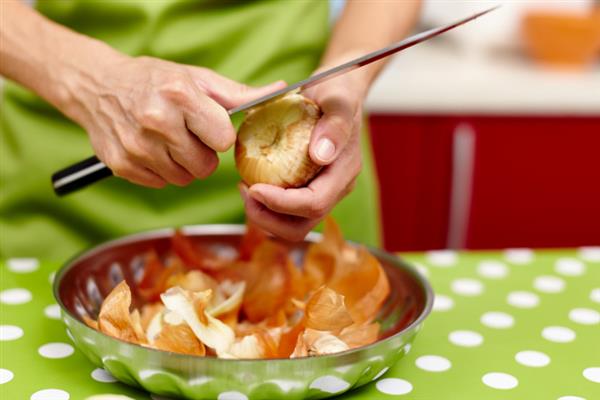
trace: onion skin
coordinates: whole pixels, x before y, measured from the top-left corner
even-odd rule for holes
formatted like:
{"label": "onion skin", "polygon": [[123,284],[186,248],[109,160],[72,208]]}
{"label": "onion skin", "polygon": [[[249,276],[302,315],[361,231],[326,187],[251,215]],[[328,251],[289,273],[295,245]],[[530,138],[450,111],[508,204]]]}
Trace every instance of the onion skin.
{"label": "onion skin", "polygon": [[294,188],[306,186],[322,167],[312,161],[308,151],[312,132],[321,116],[321,112],[317,104],[298,93],[289,93],[250,110],[239,129],[235,149],[236,166],[244,182],[248,185],[259,183],[264,183],[286,188]]}

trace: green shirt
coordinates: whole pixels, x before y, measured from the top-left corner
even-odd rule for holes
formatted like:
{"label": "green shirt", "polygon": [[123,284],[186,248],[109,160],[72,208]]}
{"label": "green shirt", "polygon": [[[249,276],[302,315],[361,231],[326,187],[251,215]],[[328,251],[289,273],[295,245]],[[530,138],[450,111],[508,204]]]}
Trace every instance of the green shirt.
{"label": "green shirt", "polygon": [[[195,182],[184,188],[171,186],[158,190],[140,187],[118,178],[110,178],[64,198],[55,197],[50,186],[50,175],[58,169],[91,155],[93,151],[84,131],[34,94],[7,81],[3,90],[0,123],[0,257],[37,256],[60,261],[96,243],[140,230],[194,224],[244,222],[244,208],[236,185],[240,178],[235,168],[232,152],[221,154],[219,168],[209,179]],[[50,18],[83,34],[97,38],[132,56],[146,55],[212,69],[225,76],[250,85],[261,85],[280,79],[292,82],[305,78],[316,68],[329,35],[328,1],[246,1],[228,2],[216,0],[190,1],[106,1],[65,0],[61,1],[38,1],[37,9]],[[377,187],[374,180],[368,145],[365,139],[362,172],[353,193],[340,203],[333,212],[348,238],[371,244],[378,243]]]}

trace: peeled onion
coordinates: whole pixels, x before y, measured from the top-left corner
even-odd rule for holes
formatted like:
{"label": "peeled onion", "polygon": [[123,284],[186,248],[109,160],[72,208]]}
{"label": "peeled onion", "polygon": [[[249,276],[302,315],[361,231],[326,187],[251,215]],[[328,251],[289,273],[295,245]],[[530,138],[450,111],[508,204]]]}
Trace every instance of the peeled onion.
{"label": "peeled onion", "polygon": [[235,157],[237,168],[244,182],[249,185],[257,183],[265,183],[285,188],[300,187],[305,186],[319,171],[321,167],[311,160],[308,149],[312,132],[322,114],[316,103],[300,94],[293,92],[274,99],[249,111],[239,130],[235,150]]}

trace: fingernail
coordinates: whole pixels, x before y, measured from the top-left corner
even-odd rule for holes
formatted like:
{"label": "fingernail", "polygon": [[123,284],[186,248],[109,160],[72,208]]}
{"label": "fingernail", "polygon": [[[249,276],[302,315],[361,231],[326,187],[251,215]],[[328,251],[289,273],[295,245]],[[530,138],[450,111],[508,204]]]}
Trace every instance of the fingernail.
{"label": "fingernail", "polygon": [[317,146],[316,155],[319,160],[323,162],[327,162],[331,160],[335,153],[335,146],[332,141],[327,138],[323,138],[318,142]]}

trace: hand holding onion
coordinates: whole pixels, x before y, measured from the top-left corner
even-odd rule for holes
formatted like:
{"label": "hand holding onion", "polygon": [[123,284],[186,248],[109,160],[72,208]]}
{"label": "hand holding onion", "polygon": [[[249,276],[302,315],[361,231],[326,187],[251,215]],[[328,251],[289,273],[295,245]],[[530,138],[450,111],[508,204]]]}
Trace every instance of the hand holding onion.
{"label": "hand holding onion", "polygon": [[[359,136],[364,88],[350,73],[320,84],[300,94],[292,94],[278,99],[272,104],[250,113],[240,129],[236,146],[236,160],[243,182],[240,187],[248,219],[268,232],[289,240],[300,240],[330,212],[334,206],[352,190],[356,178],[361,168],[361,157]],[[259,122],[269,128],[260,129]]]}

